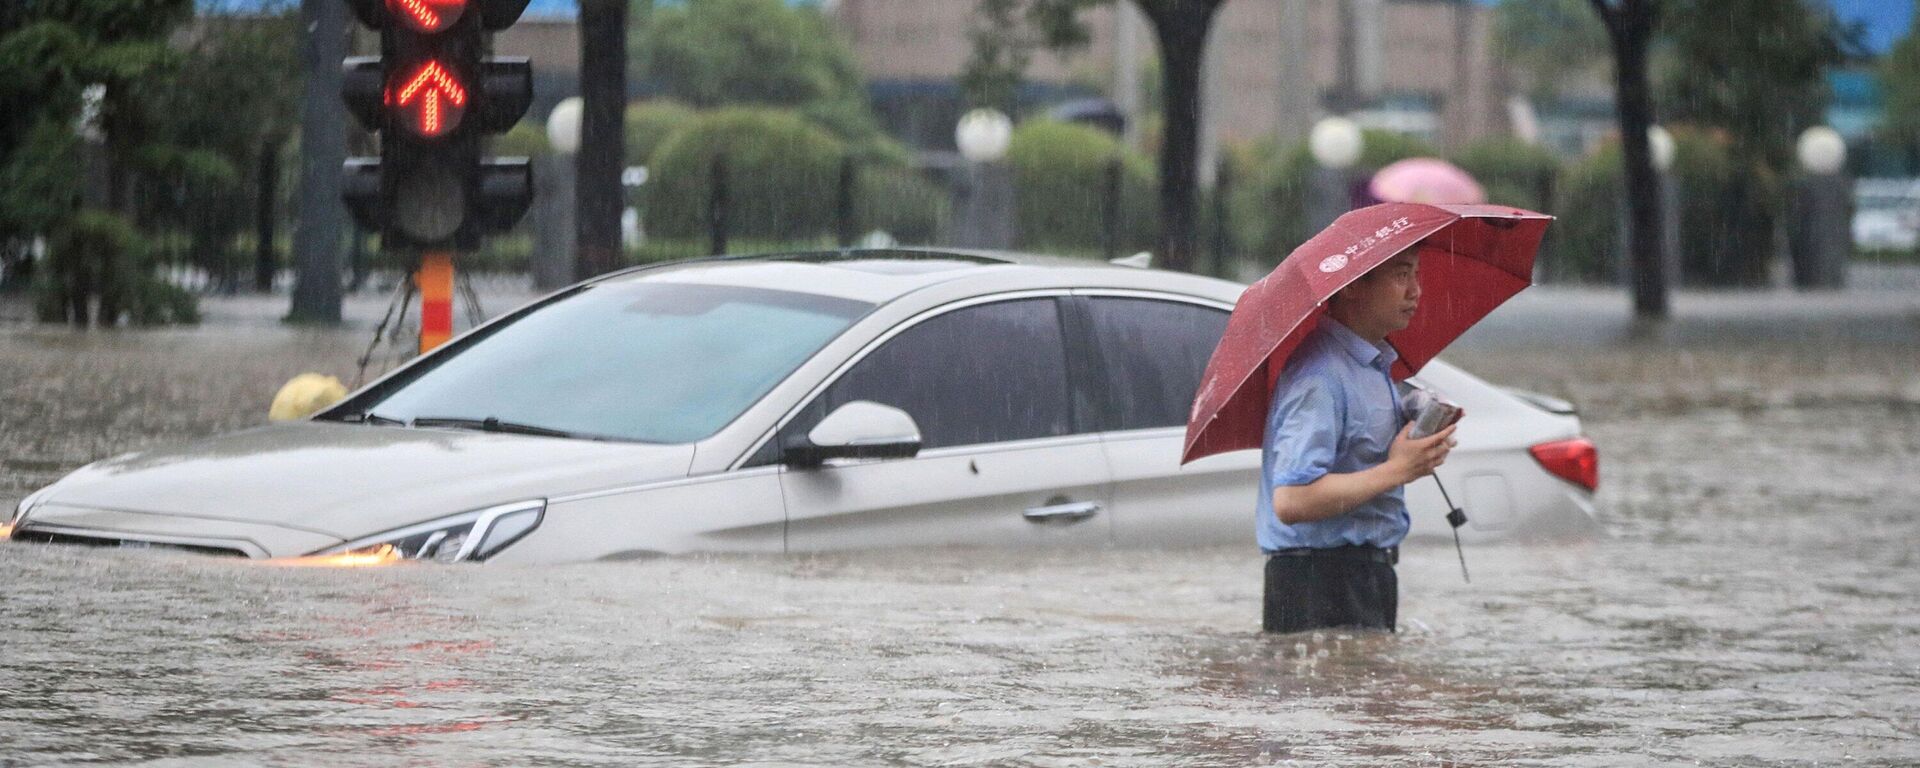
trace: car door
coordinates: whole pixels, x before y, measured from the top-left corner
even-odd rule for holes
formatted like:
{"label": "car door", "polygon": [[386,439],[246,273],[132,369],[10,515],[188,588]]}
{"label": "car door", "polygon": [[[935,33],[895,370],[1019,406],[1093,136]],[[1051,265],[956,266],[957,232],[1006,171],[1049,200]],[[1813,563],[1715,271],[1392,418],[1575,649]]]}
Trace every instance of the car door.
{"label": "car door", "polygon": [[[836,407],[861,399],[901,408],[916,420],[923,446],[914,458],[832,462],[816,468],[783,467],[780,476],[788,518],[788,551],[939,545],[1036,546],[1104,545],[1109,542],[1110,481],[1098,435],[1076,426],[1058,298],[1043,296],[981,302],[947,308],[907,322],[854,361],[776,434],[776,446],[805,433]],[[777,462],[771,449],[756,458]]]}
{"label": "car door", "polygon": [[1259,451],[1240,451],[1208,457],[1182,467],[1180,460],[1188,414],[1205,366],[1224,332],[1229,314],[1228,307],[1161,294],[1082,292],[1071,304],[1072,329],[1086,336],[1097,378],[1098,425],[1114,479],[1113,531],[1116,542],[1124,545],[1171,546],[1251,540],[1260,461]]}

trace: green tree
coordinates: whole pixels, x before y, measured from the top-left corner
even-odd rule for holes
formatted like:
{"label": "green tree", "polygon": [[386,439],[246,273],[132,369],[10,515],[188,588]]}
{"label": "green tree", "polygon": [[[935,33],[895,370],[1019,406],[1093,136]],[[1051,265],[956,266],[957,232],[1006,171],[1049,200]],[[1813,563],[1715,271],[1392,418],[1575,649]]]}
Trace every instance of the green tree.
{"label": "green tree", "polygon": [[[45,235],[53,242],[48,263],[37,269],[36,286],[44,316],[83,325],[93,321],[92,302],[98,301],[98,322],[114,326],[124,316],[135,322],[191,321],[191,298],[154,279],[143,241],[133,235],[124,214],[136,211],[135,184],[141,170],[183,155],[154,129],[163,108],[149,100],[147,91],[173,72],[182,59],[167,38],[192,14],[192,0],[16,0],[0,8],[0,181],[0,239],[9,249],[28,238]],[[102,146],[99,162],[89,164],[83,141],[74,134],[79,122],[96,132]]]}
{"label": "green tree", "polygon": [[[145,121],[151,115],[141,108],[140,90],[179,59],[165,37],[191,14],[192,0],[13,0],[0,11],[0,177],[45,179],[57,175],[81,177],[80,154],[55,146],[66,142],[55,133],[72,127],[81,110],[81,93],[88,86],[102,86],[98,124],[104,131],[111,164],[109,205],[125,204],[127,160],[148,141]],[[0,239],[13,239],[43,231],[61,217],[41,201],[19,199],[30,192],[0,188]],[[80,202],[76,195],[53,206],[70,210]]]}
{"label": "green tree", "polygon": [[1570,78],[1604,63],[1609,53],[1606,27],[1596,18],[1586,0],[1502,0],[1493,12],[1494,40],[1501,56],[1526,78],[1529,91],[1536,100],[1551,97]]}
{"label": "green tree", "polygon": [[1888,137],[1910,147],[1920,143],[1920,13],[1914,13],[1914,24],[1880,63],[1880,83],[1885,91],[1885,106],[1887,117],[1884,130]]}
{"label": "green tree", "polygon": [[245,258],[235,247],[235,237],[251,223],[255,228],[255,283],[270,279],[278,258],[272,250],[279,197],[280,157],[296,127],[300,72],[297,51],[285,41],[297,38],[296,19],[284,9],[261,15],[202,17],[193,36],[181,42],[182,63],[141,92],[142,109],[148,116],[150,147],[139,159],[143,185],[154,193],[140,196],[140,213],[144,221],[188,232],[192,260],[235,288]]}
{"label": "green tree", "polygon": [[806,5],[791,6],[781,0],[689,0],[684,3],[655,8],[647,15],[632,56],[640,78],[655,81],[671,98],[700,109],[728,105],[758,105],[794,108],[840,137],[853,142],[872,142],[879,134],[852,51],[817,8]]}
{"label": "green tree", "polygon": [[1753,285],[1765,282],[1769,255],[1773,254],[1775,224],[1783,214],[1795,140],[1801,131],[1821,122],[1829,99],[1824,71],[1842,60],[1845,35],[1830,11],[1816,9],[1803,0],[1746,0],[1735,14],[1711,0],[1670,0],[1672,13],[1664,17],[1664,33],[1673,43],[1675,65],[1666,72],[1662,104],[1672,119],[1719,129],[1727,134],[1730,160],[1739,171],[1724,204],[1736,213],[1726,235],[1742,258],[1723,271],[1693,276],[1712,284]]}
{"label": "green tree", "polygon": [[1884,135],[1896,142],[1911,147],[1920,146],[1920,14],[1916,14],[1908,33],[1891,50],[1880,64],[1880,78],[1885,92],[1885,114]]}
{"label": "green tree", "polygon": [[724,157],[730,233],[736,237],[782,240],[814,238],[832,229],[837,174],[845,153],[841,140],[794,112],[750,107],[733,107],[705,112],[692,124],[672,134],[651,156],[649,181],[644,187],[649,231],[668,237],[699,237],[707,232],[715,159]]}
{"label": "green tree", "polygon": [[[1216,15],[1226,0],[1129,0],[1146,16],[1156,36],[1162,75],[1162,137],[1158,164],[1160,237],[1158,251],[1169,269],[1186,271],[1193,269],[1198,246],[1199,219],[1197,207],[1198,185],[1199,121],[1202,94],[1201,83],[1203,52]],[[1040,41],[1051,47],[1072,47],[1084,41],[1087,35],[1080,11],[1116,0],[983,0],[989,34],[975,39],[975,61],[1001,61],[1007,71],[996,74],[988,67],[986,73],[1017,83],[1022,57],[982,50],[983,44],[999,46],[1018,54],[1023,39]],[[1040,30],[1036,34],[1004,21],[1015,17],[1010,3],[1025,2],[1019,17]]]}

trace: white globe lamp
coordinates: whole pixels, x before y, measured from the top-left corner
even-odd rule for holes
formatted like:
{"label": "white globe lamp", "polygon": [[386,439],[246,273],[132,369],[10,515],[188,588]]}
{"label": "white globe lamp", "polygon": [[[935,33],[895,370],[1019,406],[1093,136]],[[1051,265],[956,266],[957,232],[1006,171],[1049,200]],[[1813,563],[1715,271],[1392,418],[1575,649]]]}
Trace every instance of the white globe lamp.
{"label": "white globe lamp", "polygon": [[548,142],[556,152],[567,155],[575,154],[578,150],[581,142],[581,129],[583,113],[583,100],[579,97],[569,97],[559,102],[550,113],[546,125]]}
{"label": "white globe lamp", "polygon": [[957,124],[955,135],[957,146],[962,157],[971,162],[982,163],[997,161],[1007,154],[1011,139],[1012,124],[1008,116],[998,110],[990,108],[979,108],[966,113]]}
{"label": "white globe lamp", "polygon": [[1676,143],[1670,132],[1662,126],[1655,125],[1649,127],[1647,136],[1652,163],[1657,171],[1664,173],[1671,169],[1675,159],[1676,149]]}
{"label": "white globe lamp", "polygon": [[1336,116],[1325,118],[1316,123],[1311,130],[1309,138],[1309,150],[1316,163],[1325,168],[1338,170],[1351,167],[1359,160],[1363,147],[1363,135],[1358,125],[1346,118]]}
{"label": "white globe lamp", "polygon": [[1802,168],[1811,173],[1826,175],[1840,172],[1846,161],[1846,148],[1844,138],[1833,128],[1825,126],[1816,126],[1803,131],[1796,144],[1796,156]]}

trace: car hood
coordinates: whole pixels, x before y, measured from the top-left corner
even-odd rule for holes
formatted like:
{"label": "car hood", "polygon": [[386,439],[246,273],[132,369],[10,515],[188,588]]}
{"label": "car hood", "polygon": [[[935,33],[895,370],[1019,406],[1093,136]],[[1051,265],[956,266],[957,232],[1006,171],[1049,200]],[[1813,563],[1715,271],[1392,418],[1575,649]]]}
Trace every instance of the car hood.
{"label": "car hood", "polygon": [[687,476],[694,446],[577,440],[463,430],[310,422],[297,422],[257,428],[173,447],[130,454],[88,465],[60,481],[43,501],[55,505],[268,524],[351,539],[485,506]]}

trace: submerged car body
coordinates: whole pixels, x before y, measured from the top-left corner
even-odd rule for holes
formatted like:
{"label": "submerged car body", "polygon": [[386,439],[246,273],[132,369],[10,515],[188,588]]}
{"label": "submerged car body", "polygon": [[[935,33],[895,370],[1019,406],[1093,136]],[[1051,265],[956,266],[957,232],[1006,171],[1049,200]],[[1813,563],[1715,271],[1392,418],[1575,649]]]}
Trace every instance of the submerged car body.
{"label": "submerged car body", "polygon": [[[259,558],[313,556],[518,562],[620,559],[696,551],[795,552],[894,546],[1170,546],[1251,541],[1260,452],[1240,451],[1177,464],[1192,392],[1243,286],[1213,278],[1088,262],[965,252],[882,250],[700,260],[632,269],[567,288],[500,317],[397,369],[314,417],[91,463],[21,502],[14,540],[173,547]],[[1470,517],[1466,539],[1590,524],[1594,453],[1569,405],[1501,390],[1436,360],[1415,379],[1466,408],[1457,448],[1439,474]],[[1415,535],[1446,532],[1446,506],[1432,481],[1408,487]]]}

